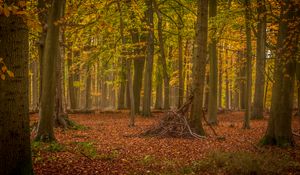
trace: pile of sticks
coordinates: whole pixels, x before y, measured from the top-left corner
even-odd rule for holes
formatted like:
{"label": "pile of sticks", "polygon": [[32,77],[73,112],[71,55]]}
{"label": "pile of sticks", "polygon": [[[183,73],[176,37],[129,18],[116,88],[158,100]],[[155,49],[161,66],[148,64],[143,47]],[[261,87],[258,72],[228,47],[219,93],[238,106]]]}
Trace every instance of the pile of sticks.
{"label": "pile of sticks", "polygon": [[190,96],[185,103],[180,108],[176,110],[172,110],[168,111],[164,117],[160,120],[158,124],[152,126],[140,135],[141,136],[149,136],[170,137],[174,137],[187,138],[192,137],[201,138],[205,138],[205,136],[201,136],[193,132],[188,123],[187,116],[188,118],[188,112],[193,101],[193,96]]}

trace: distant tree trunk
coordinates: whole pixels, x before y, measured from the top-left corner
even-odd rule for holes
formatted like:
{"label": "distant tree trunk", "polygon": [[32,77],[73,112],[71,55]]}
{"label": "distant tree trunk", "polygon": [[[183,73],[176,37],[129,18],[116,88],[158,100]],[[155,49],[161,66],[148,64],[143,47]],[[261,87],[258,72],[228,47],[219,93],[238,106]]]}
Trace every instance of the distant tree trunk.
{"label": "distant tree trunk", "polygon": [[203,93],[205,77],[205,69],[207,54],[207,46],[208,24],[208,0],[197,0],[197,18],[196,31],[196,35],[195,54],[193,58],[193,64],[192,77],[193,79],[192,86],[194,98],[191,111],[190,122],[191,127],[195,129],[193,131],[201,135],[205,135],[204,129],[203,129],[201,120],[203,116],[202,110],[203,104]]}
{"label": "distant tree trunk", "polygon": [[[28,36],[28,29],[26,23],[23,19],[23,16],[12,14],[8,17],[0,14],[0,58],[2,58],[8,69],[14,73],[14,77],[11,78],[6,75],[6,81],[0,80],[0,127],[1,138],[0,145],[0,175],[12,175],[16,174],[21,175],[34,175],[33,171],[31,158],[30,139],[29,119],[28,78],[29,45]],[[18,1],[5,1],[9,6]],[[0,68],[4,65],[0,64]]]}
{"label": "distant tree trunk", "polygon": [[162,97],[163,95],[162,88],[162,75],[161,60],[159,59],[157,60],[156,71],[156,92],[155,105],[155,109],[162,109],[162,99],[163,101]]}
{"label": "distant tree trunk", "polygon": [[250,127],[251,108],[252,87],[252,53],[251,36],[251,32],[250,19],[251,21],[250,10],[251,6],[250,5],[250,0],[245,0],[245,17],[246,35],[247,44],[246,57],[247,62],[246,77],[246,108],[243,127],[245,129],[249,129]]}
{"label": "distant tree trunk", "polygon": [[183,49],[182,32],[182,25],[180,22],[178,29],[178,76],[179,80],[178,95],[178,103],[177,107],[179,108],[181,107],[183,103],[184,89],[183,69]]}
{"label": "distant tree trunk", "polygon": [[67,55],[68,71],[69,75],[68,73],[68,84],[69,92],[70,104],[70,108],[72,109],[76,109],[77,107],[76,97],[75,93],[74,80],[74,71],[71,70],[72,65],[73,63],[72,58],[73,60],[72,56],[72,52],[70,50],[69,53]]}
{"label": "distant tree trunk", "polygon": [[47,4],[51,1],[49,0],[38,0],[37,8],[41,11],[38,13],[38,17],[40,24],[41,22],[42,31],[39,37],[39,46],[38,50],[39,56],[39,109],[41,104],[42,91],[42,87],[43,69],[43,58],[45,46],[45,42],[47,33],[47,25],[48,11]]}
{"label": "distant tree trunk", "polygon": [[86,86],[85,102],[85,110],[90,110],[92,106],[91,95],[91,74],[90,65],[86,65],[86,84],[85,82]]}
{"label": "distant tree trunk", "polygon": [[253,111],[251,118],[254,119],[262,119],[263,117],[263,107],[264,94],[265,80],[264,75],[266,51],[265,47],[266,37],[266,17],[265,12],[266,14],[266,8],[264,2],[264,0],[257,0],[258,8],[257,7],[258,15],[258,22],[259,20],[257,27],[257,37],[256,44],[257,42],[256,53],[256,70],[255,89]]}
{"label": "distant tree trunk", "polygon": [[218,82],[219,80],[218,86],[219,90],[218,88],[218,108],[222,109],[223,108],[222,103],[222,92],[223,86],[222,88],[223,83],[223,79],[222,76],[224,72],[223,71],[223,62],[222,53],[221,55],[222,51],[219,51],[219,58],[218,56],[220,64],[219,67],[219,77]]}
{"label": "distant tree trunk", "polygon": [[37,62],[36,60],[32,62],[32,76],[33,74],[32,83],[32,98],[33,96],[32,103],[32,108],[35,112],[36,111],[38,110],[39,100],[39,92],[38,88],[39,90],[38,83],[38,60]]}
{"label": "distant tree trunk", "polygon": [[239,109],[244,110],[246,109],[246,103],[245,105],[246,97],[245,99],[246,95],[247,95],[245,89],[246,91],[246,64],[243,60],[244,55],[243,51],[238,51],[238,61],[240,65],[239,75],[238,76],[239,86],[238,90],[239,88]]}
{"label": "distant tree trunk", "polygon": [[144,93],[143,106],[143,110],[142,115],[145,116],[151,116],[151,106],[152,78],[153,61],[154,53],[154,38],[153,9],[153,0],[146,0],[147,11],[146,14],[147,24],[149,28],[148,31],[147,52],[146,66],[145,70],[144,87]]}
{"label": "distant tree trunk", "polygon": [[162,24],[163,22],[162,15],[159,10],[157,6],[156,1],[154,1],[154,8],[158,18],[158,33],[159,47],[160,55],[162,66],[163,77],[164,89],[164,109],[169,109],[170,107],[169,99],[170,91],[169,79],[168,70],[167,66],[165,53],[164,40],[162,30]]}
{"label": "distant tree trunk", "polygon": [[133,87],[131,71],[131,60],[128,60],[127,63],[127,76],[129,92],[130,102],[131,103],[130,106],[130,119],[129,126],[131,127],[135,126],[135,116],[136,112],[134,102],[134,96]]}
{"label": "distant tree trunk", "polygon": [[[135,55],[138,55],[136,59],[134,59],[134,70],[133,87],[134,95],[135,109],[137,115],[140,111],[140,103],[141,91],[142,87],[143,73],[145,61],[145,56],[143,55],[144,47],[140,48],[136,48],[135,51]],[[134,29],[134,30],[131,31],[132,39],[132,40],[134,44],[138,44],[141,42],[146,42],[145,39],[146,39],[143,33],[140,41],[139,39],[139,35],[138,31]],[[140,46],[135,46],[138,47],[142,47]]]}
{"label": "distant tree trunk", "polygon": [[230,94],[231,96],[229,88],[230,87],[229,82],[229,78],[228,71],[229,67],[228,60],[229,59],[228,56],[228,49],[226,49],[225,52],[225,64],[226,66],[224,71],[225,73],[225,83],[226,87],[225,92],[225,105],[227,110],[231,108],[230,103]]}
{"label": "distant tree trunk", "polygon": [[[217,43],[215,33],[217,29],[216,29],[215,25],[212,24],[212,28],[213,33],[211,37],[211,41],[209,44],[209,55],[210,63],[209,82],[209,91],[208,110],[208,122],[211,124],[217,124],[217,99],[218,89],[217,91],[218,83],[218,67],[217,48]],[[216,16],[217,12],[217,1],[215,0],[210,0],[209,3],[209,17],[212,18]]]}
{"label": "distant tree trunk", "polygon": [[[262,141],[263,144],[268,144],[282,146],[293,146],[294,144],[291,125],[293,102],[293,97],[296,67],[296,58],[295,54],[297,50],[299,35],[299,20],[298,23],[294,15],[299,11],[299,6],[296,5],[296,1],[291,0],[287,0],[281,5],[281,10],[279,26],[279,31],[277,41],[277,49],[275,63],[274,77],[274,81],[272,93],[271,110],[268,126],[266,133]],[[298,8],[298,11],[295,9]]]}
{"label": "distant tree trunk", "polygon": [[44,52],[43,59],[43,64],[42,91],[40,117],[37,130],[36,140],[46,141],[50,141],[55,140],[53,129],[54,119],[53,121],[54,109],[56,80],[55,72],[57,59],[57,51],[59,48],[59,26],[53,23],[60,19],[61,14],[62,6],[64,2],[60,0],[53,0],[53,1],[48,19],[47,26],[48,26]]}
{"label": "distant tree trunk", "polygon": [[[125,107],[125,99],[126,81],[126,73],[125,69],[131,69],[128,67],[129,65],[126,66],[126,56],[125,58],[123,54],[120,58],[121,59],[121,63],[120,80],[119,94],[118,103],[118,109],[124,109]],[[118,0],[117,4],[118,6],[118,10],[120,14],[119,18],[120,26],[120,34],[122,42],[122,45],[125,45],[126,43],[126,39],[124,35],[124,25],[122,9],[121,7],[120,0]]]}

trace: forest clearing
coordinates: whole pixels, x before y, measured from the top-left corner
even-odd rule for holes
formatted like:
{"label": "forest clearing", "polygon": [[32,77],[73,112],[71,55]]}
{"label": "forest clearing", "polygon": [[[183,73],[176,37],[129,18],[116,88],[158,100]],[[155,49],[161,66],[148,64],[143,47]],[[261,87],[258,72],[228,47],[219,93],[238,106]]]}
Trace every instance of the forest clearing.
{"label": "forest clearing", "polygon": [[189,174],[263,175],[284,174],[300,175],[300,0],[0,0],[0,175],[47,175],[142,174],[168,174],[172,175]]}
{"label": "forest clearing", "polygon": [[[220,122],[218,126],[214,127],[218,135],[224,136],[224,140],[217,139],[207,125],[203,126],[208,133],[208,138],[204,139],[183,138],[143,137],[137,136],[158,121],[158,119],[162,117],[163,113],[155,113],[153,118],[149,118],[137,117],[136,127],[128,128],[128,111],[117,112],[90,114],[82,114],[70,115],[70,118],[85,127],[74,130],[63,131],[62,129],[56,129],[55,133],[58,143],[51,146],[47,144],[43,146],[34,144],[33,151],[34,169],[37,175],[42,174],[123,174],[163,174],[167,175],[178,174],[249,174],[253,173],[262,174],[297,174],[300,170],[300,137],[295,139],[297,146],[293,149],[286,149],[271,147],[259,147],[258,144],[266,129],[268,119],[253,121],[251,130],[242,130],[243,112],[230,112],[218,115]],[[300,134],[300,118],[295,118],[292,125],[295,133]],[[34,114],[31,118],[32,123],[36,122],[38,117]],[[215,163],[211,160],[214,154]]]}

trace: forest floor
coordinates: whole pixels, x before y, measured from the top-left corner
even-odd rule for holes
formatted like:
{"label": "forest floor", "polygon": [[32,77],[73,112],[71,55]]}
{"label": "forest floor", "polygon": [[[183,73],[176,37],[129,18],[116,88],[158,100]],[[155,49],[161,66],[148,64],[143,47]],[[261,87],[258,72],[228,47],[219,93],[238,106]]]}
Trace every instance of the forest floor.
{"label": "forest floor", "polygon": [[[150,118],[137,117],[136,122],[136,127],[128,128],[129,117],[128,112],[124,111],[119,113],[100,113],[84,115],[70,115],[69,117],[79,124],[75,130],[69,130],[55,129],[56,138],[58,142],[54,143],[45,144],[37,142],[32,142],[32,148],[34,168],[36,175],[42,174],[44,175],[67,174],[81,175],[85,174],[89,175],[98,174],[300,174],[300,138],[295,137],[297,147],[289,148],[263,147],[256,146],[264,135],[267,125],[267,119],[255,121],[251,121],[251,129],[247,130],[242,129],[243,116],[243,112],[232,112],[218,115],[219,125],[214,127],[219,136],[224,136],[226,139],[217,139],[207,125],[203,126],[210,137],[203,139],[163,138],[151,137],[138,137],[137,135],[153,124],[163,115],[155,112],[154,117]],[[293,130],[300,134],[300,122],[299,118],[293,118]],[[31,123],[36,122],[38,118],[37,115],[31,115]]]}

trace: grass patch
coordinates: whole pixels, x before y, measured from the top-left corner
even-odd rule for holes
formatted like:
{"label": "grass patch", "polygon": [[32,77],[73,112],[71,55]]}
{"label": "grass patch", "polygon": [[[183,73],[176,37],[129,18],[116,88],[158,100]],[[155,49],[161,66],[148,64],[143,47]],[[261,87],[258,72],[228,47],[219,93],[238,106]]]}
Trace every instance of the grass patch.
{"label": "grass patch", "polygon": [[81,154],[86,157],[90,159],[99,159],[104,160],[111,161],[115,159],[119,156],[119,152],[117,150],[113,150],[110,152],[106,154],[99,154],[96,149],[94,145],[94,143],[90,142],[74,142],[72,143],[76,145],[75,147],[75,151],[79,152]]}
{"label": "grass patch", "polygon": [[[32,143],[31,141],[31,150],[34,163],[42,162],[44,159],[42,155],[43,152],[52,152],[52,153],[56,152],[60,152],[65,151],[65,146],[57,142],[53,142],[47,143],[37,141],[33,141]],[[54,158],[50,157],[48,159],[54,160]]]}
{"label": "grass patch", "polygon": [[71,120],[68,120],[68,123],[70,127],[68,128],[75,130],[87,130],[91,128],[83,125],[81,125]]}
{"label": "grass patch", "polygon": [[300,171],[300,163],[293,160],[287,155],[283,154],[265,153],[259,154],[243,152],[230,152],[226,153],[218,151],[209,154],[205,159],[193,162],[191,165],[184,166],[180,171],[183,174],[197,174],[201,172],[206,172],[214,174],[224,173],[229,174],[240,174],[244,175],[261,174],[286,174]]}

